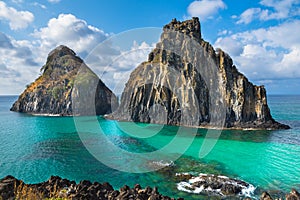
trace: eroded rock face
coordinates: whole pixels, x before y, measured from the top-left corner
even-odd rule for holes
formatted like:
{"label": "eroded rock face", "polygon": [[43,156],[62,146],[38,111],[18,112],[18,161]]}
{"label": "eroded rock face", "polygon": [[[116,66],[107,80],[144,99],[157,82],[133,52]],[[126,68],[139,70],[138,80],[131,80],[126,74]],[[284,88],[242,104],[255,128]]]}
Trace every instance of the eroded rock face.
{"label": "eroded rock face", "polygon": [[[73,115],[89,115],[94,114],[101,115],[106,114],[111,112],[113,106],[117,106],[117,98],[93,72],[88,67],[83,61],[83,60],[76,55],[74,51],[65,46],[60,46],[49,53],[46,64],[41,68],[42,75],[35,80],[35,82],[31,83],[19,97],[17,101],[12,105],[11,111],[15,111],[34,114],[45,114],[66,116]],[[90,105],[91,97],[96,97],[92,100],[93,106]],[[74,110],[73,103],[77,104]],[[93,109],[89,109],[86,107],[92,107]]]}
{"label": "eroded rock face", "polygon": [[289,128],[288,126],[278,123],[272,117],[267,102],[266,91],[264,87],[254,85],[242,74],[237,69],[229,55],[219,49],[215,50],[210,44],[202,39],[199,18],[195,18],[182,22],[180,22],[175,19],[169,24],[165,25],[161,37],[161,41],[157,43],[156,48],[148,55],[148,61],[142,63],[132,72],[123,92],[119,109],[108,117],[120,120],[175,125],[238,128],[281,129]]}

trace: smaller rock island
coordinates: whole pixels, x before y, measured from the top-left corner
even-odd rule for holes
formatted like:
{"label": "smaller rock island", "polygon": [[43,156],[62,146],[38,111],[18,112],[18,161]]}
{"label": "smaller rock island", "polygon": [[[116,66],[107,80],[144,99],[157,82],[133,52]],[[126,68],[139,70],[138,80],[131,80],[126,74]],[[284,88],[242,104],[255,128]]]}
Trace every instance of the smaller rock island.
{"label": "smaller rock island", "polygon": [[[98,77],[95,73],[91,71],[81,58],[77,56],[75,52],[66,46],[60,45],[49,53],[46,64],[41,69],[42,75],[29,85],[12,106],[11,111],[15,111],[25,113],[44,115],[73,116],[71,115],[92,115],[93,113],[89,113],[89,109],[83,109],[74,111],[72,105],[74,99],[80,99],[84,105],[85,98],[89,98],[95,96],[95,112],[98,115],[103,115],[112,112],[112,106],[117,106],[118,102],[116,97],[110,89],[105,86],[105,85]],[[84,95],[78,91],[79,87],[86,92]],[[90,87],[94,85],[98,86],[96,88]],[[82,109],[85,106],[81,106]]]}

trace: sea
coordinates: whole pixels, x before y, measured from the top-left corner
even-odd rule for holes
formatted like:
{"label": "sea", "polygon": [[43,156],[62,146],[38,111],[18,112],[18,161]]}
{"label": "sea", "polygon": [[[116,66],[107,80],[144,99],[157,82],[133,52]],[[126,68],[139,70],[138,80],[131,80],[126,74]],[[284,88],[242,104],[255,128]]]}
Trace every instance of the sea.
{"label": "sea", "polygon": [[[96,117],[74,117],[36,116],[9,111],[17,96],[0,96],[0,179],[10,174],[27,183],[36,183],[48,180],[52,174],[78,182],[82,180],[87,180],[101,182],[108,182],[116,189],[120,188],[125,185],[132,187],[137,183],[144,187],[157,187],[160,193],[174,197],[183,197],[187,199],[207,199],[208,195],[191,193],[180,190],[179,181],[174,175],[182,173],[190,173],[196,176],[200,174],[211,174],[220,175],[244,181],[252,185],[254,189],[247,194],[255,198],[263,191],[267,190],[274,193],[287,192],[294,188],[300,191],[300,96],[269,95],[268,102],[273,118],[282,123],[290,125],[291,129],[287,130],[213,130],[128,122],[119,122],[112,120],[107,120],[100,116]],[[208,147],[203,151],[204,146]]]}

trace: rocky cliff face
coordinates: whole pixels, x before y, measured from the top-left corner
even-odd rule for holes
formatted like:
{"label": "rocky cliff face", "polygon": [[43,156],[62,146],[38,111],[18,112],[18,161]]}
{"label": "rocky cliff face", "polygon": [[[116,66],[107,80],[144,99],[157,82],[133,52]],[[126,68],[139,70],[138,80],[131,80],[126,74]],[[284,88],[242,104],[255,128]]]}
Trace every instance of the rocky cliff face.
{"label": "rocky cliff face", "polygon": [[241,128],[284,129],[289,127],[276,122],[272,117],[267,102],[266,91],[264,87],[254,85],[242,74],[237,69],[229,55],[219,49],[215,50],[210,44],[202,39],[200,23],[198,18],[194,18],[183,22],[180,22],[175,19],[170,23],[164,26],[160,41],[149,55],[147,61],[141,64],[132,72],[130,77],[122,94],[120,108],[108,117],[120,120],[175,125]]}
{"label": "rocky cliff face", "polygon": [[[73,115],[88,115],[92,114],[103,115],[111,112],[113,106],[117,106],[117,98],[105,85],[87,66],[82,59],[76,56],[75,52],[65,46],[60,46],[49,53],[46,64],[41,68],[42,75],[29,85],[14,104],[11,109],[13,111],[35,114],[45,114],[66,116]],[[92,107],[89,103],[91,97],[95,97],[92,102],[94,103]],[[87,107],[91,107],[93,109],[84,109]],[[74,104],[78,105],[75,108]]]}

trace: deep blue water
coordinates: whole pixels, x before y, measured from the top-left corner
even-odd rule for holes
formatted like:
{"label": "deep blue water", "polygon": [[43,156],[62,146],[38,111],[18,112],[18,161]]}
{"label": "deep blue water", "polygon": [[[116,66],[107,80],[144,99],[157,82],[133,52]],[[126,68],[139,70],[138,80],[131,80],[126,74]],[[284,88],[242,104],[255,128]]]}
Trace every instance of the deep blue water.
{"label": "deep blue water", "polygon": [[[211,140],[206,137],[215,132],[202,129],[185,128],[181,131],[178,127],[140,124],[112,121],[101,118],[82,117],[75,120],[71,117],[52,117],[34,116],[8,111],[12,104],[17,98],[16,96],[0,96],[0,178],[10,174],[29,183],[34,183],[47,180],[51,175],[58,175],[73,180],[79,181],[85,179],[101,182],[109,181],[116,189],[126,184],[130,186],[139,183],[143,186],[158,186],[160,192],[173,196],[183,196],[187,199],[197,198],[197,196],[184,193],[177,190],[174,174],[180,172],[206,173],[221,174],[246,181],[259,188],[271,190],[282,190],[287,191],[292,187],[300,190],[300,96],[278,96],[268,96],[268,101],[273,117],[277,120],[292,126],[291,130],[269,131],[248,131],[230,130],[222,131],[221,135],[212,149],[206,156],[199,158],[199,150],[204,143]],[[161,149],[176,137],[180,138],[181,145],[192,142],[184,153],[180,145],[175,145],[165,151],[164,155],[183,155],[175,161],[175,166],[170,171],[141,173],[131,173],[118,171],[103,164],[90,153],[91,149],[87,150],[85,144],[97,151],[98,155],[108,160],[124,169],[138,169],[141,165],[151,167],[147,162],[137,164],[134,157],[127,157],[105,145],[100,139],[95,123],[100,125],[104,134],[113,144],[122,149],[130,152],[141,153],[151,152]],[[145,138],[137,137],[142,131],[152,136]],[[84,130],[80,130],[75,126],[75,122],[84,126]],[[162,156],[161,160],[168,163],[168,160]],[[179,130],[184,134],[177,136]],[[191,140],[191,135],[196,136]]]}

